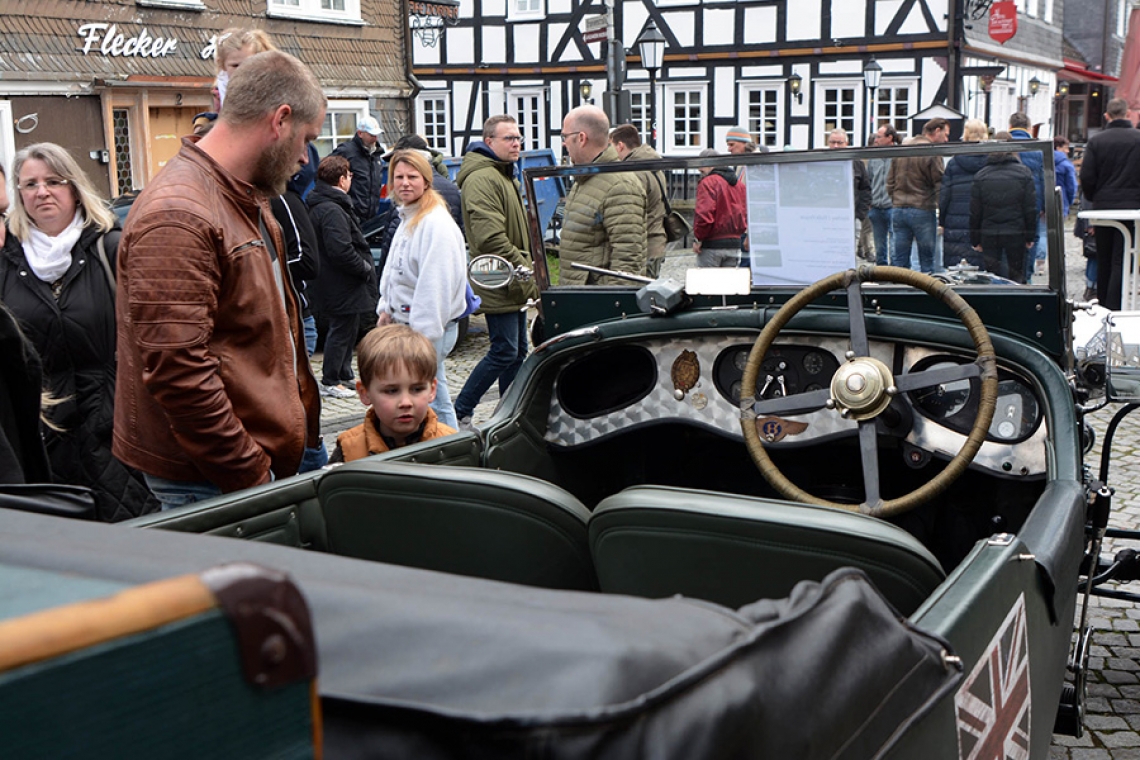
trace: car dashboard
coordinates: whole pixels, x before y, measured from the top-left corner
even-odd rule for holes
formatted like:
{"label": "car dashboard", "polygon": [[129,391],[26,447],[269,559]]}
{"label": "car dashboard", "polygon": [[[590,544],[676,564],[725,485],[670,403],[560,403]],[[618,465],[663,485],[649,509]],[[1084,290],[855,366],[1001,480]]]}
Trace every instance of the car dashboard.
{"label": "car dashboard", "polygon": [[[545,434],[546,443],[555,448],[575,448],[610,439],[630,429],[664,423],[690,424],[742,441],[739,406],[744,373],[753,342],[747,334],[725,334],[714,336],[681,336],[636,340],[589,349],[578,353],[559,368],[552,393]],[[876,422],[880,435],[895,438],[909,466],[923,466],[933,457],[948,459],[964,445],[976,415],[980,387],[976,379],[956,381],[897,395]],[[1045,477],[1047,432],[1043,406],[1032,382],[1009,367],[1000,366],[997,407],[984,442],[970,468],[1007,479],[1039,479]],[[767,399],[827,388],[849,349],[845,338],[795,336],[774,345],[762,361],[754,398]],[[774,449],[792,449],[857,436],[857,422],[827,408],[805,414],[757,419],[765,445]],[[883,341],[870,341],[870,353],[898,375],[944,365],[968,363],[974,358],[962,352]]]}

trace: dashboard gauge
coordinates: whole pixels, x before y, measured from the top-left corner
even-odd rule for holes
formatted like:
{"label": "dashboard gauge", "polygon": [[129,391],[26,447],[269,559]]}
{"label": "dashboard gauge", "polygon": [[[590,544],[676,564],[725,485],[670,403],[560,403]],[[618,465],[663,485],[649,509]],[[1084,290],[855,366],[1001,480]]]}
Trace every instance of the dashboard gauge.
{"label": "dashboard gauge", "polygon": [[[942,383],[913,391],[910,395],[913,402],[931,419],[944,420],[954,416],[965,408],[971,397],[971,383],[968,378],[947,383]],[[921,366],[917,365],[914,371],[920,371],[958,366],[957,362],[940,361]]]}
{"label": "dashboard gauge", "polygon": [[743,387],[742,381],[738,380],[733,382],[730,388],[731,401],[735,404],[739,404],[741,396],[741,391]]}
{"label": "dashboard gauge", "polygon": [[736,369],[740,370],[742,372],[745,370],[750,351],[746,350],[739,350],[733,356],[733,363]]}
{"label": "dashboard gauge", "polygon": [[840,362],[827,350],[812,346],[781,344],[771,348],[760,365],[756,386],[745,393],[743,386],[743,376],[751,351],[752,346],[736,345],[724,349],[714,362],[713,375],[714,384],[721,395],[733,404],[738,404],[742,394],[751,395],[758,400],[778,398],[827,387]]}
{"label": "dashboard gauge", "polygon": [[1000,379],[998,386],[998,397],[993,420],[989,431],[990,437],[1004,441],[1020,440],[1032,434],[1040,417],[1039,408],[1035,397],[1029,388],[1016,379]]}
{"label": "dashboard gauge", "polygon": [[810,375],[817,375],[824,369],[824,357],[818,352],[813,351],[805,355],[803,361],[803,366],[806,372]]}

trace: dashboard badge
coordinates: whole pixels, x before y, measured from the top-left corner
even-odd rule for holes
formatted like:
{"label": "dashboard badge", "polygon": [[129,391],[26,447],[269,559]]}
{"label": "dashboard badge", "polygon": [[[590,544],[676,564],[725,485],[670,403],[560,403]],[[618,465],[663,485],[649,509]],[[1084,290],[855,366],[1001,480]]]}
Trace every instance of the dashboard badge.
{"label": "dashboard badge", "polygon": [[700,364],[697,354],[690,350],[683,350],[674,361],[671,368],[671,377],[674,387],[674,396],[678,401],[682,400],[687,392],[697,385],[700,375]]}
{"label": "dashboard badge", "polygon": [[788,436],[798,435],[807,429],[807,423],[783,419],[777,417],[769,416],[756,419],[757,430],[763,442],[772,443],[777,442]]}

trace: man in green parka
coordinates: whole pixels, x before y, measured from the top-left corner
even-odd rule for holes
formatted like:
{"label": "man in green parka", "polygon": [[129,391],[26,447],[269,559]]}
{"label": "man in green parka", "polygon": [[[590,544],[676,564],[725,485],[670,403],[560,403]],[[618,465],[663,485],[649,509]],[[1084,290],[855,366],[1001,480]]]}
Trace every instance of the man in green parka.
{"label": "man in green parka", "polygon": [[[573,262],[644,276],[646,269],[647,246],[645,189],[636,172],[610,172],[577,176],[566,200],[560,248],[561,285],[597,284],[630,286],[629,281],[574,269],[569,265]],[[561,138],[575,167],[620,161],[618,154],[609,142],[609,119],[599,107],[586,105],[570,110],[563,119]]]}
{"label": "man in green parka", "polygon": [[[461,192],[463,219],[470,257],[492,254],[504,258],[514,266],[532,267],[526,219],[514,170],[521,150],[521,136],[515,118],[504,115],[488,118],[483,127],[483,140],[470,143],[456,180]],[[523,282],[515,279],[505,289],[485,290],[472,283],[481,300],[490,340],[489,351],[473,370],[455,402],[455,410],[461,429],[469,428],[475,408],[491,385],[498,379],[500,395],[504,394],[517,373],[528,351],[526,313],[528,299],[537,299],[538,291],[533,281]]]}

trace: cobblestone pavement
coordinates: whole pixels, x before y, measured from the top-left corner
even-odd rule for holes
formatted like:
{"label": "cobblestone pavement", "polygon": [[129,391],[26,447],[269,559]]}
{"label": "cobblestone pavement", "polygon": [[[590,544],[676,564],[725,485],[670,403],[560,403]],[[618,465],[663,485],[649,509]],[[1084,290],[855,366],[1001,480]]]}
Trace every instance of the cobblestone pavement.
{"label": "cobblestone pavement", "polygon": [[[1083,738],[1056,736],[1049,755],[1050,760],[1140,760],[1140,608],[1124,601],[1093,598],[1090,607],[1090,623],[1096,630],[1090,661],[1086,730]],[[1134,466],[1140,445],[1140,416],[1125,420],[1116,433],[1113,461],[1118,467],[1110,473],[1110,482],[1116,489],[1112,527],[1140,529],[1140,469]],[[488,350],[488,338],[482,317],[473,317],[468,335],[447,360],[448,380],[455,398],[474,366]],[[338,400],[324,398],[322,412],[322,433],[331,451],[337,433],[361,422],[365,408],[356,399]],[[1066,274],[1068,293],[1079,297],[1084,292],[1084,260],[1076,240],[1067,229]],[[1095,474],[1099,467],[1100,441],[1117,405],[1113,405],[1092,414],[1098,442],[1088,460]],[[497,387],[491,388],[474,414],[476,425],[490,417],[498,401]],[[671,259],[668,274],[675,276],[692,257]],[[1033,715],[1036,720],[1053,720],[1050,706]],[[1109,540],[1106,554],[1110,556],[1118,549]],[[321,356],[312,357],[318,376]]]}

